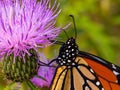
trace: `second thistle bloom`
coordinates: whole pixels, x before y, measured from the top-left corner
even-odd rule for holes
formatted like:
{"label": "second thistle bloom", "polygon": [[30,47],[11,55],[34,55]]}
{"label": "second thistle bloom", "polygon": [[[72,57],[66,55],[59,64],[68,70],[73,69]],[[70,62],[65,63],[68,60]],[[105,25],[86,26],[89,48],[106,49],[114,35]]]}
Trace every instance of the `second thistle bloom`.
{"label": "second thistle bloom", "polygon": [[[45,87],[49,88],[53,78],[55,71],[56,68],[55,67],[51,67],[50,67],[43,66],[39,67],[37,74],[37,76],[40,76],[44,78],[45,79],[47,80],[44,80],[40,78],[36,77],[36,76],[31,79],[32,83],[36,86],[40,88],[44,88]],[[40,59],[46,63],[49,63],[49,59],[48,61],[47,59],[43,53],[40,53],[40,57],[42,57]],[[52,63],[53,66],[56,64],[54,63]]]}
{"label": "second thistle bloom", "polygon": [[[40,48],[50,44],[49,38],[50,39],[52,40],[56,38],[60,31],[60,28],[56,28],[55,25],[56,19],[60,11],[59,10],[59,5],[55,2],[51,7],[50,2],[50,0],[40,0],[39,2],[35,0],[0,0],[0,58],[5,57],[4,59],[3,68],[4,72],[8,78],[8,79],[12,79],[14,81],[21,81],[24,79],[28,79],[32,77],[37,71],[37,54],[38,48]],[[36,72],[31,75],[30,75],[33,71]],[[22,65],[22,66],[18,66],[18,65]],[[22,75],[22,79],[21,77]]]}

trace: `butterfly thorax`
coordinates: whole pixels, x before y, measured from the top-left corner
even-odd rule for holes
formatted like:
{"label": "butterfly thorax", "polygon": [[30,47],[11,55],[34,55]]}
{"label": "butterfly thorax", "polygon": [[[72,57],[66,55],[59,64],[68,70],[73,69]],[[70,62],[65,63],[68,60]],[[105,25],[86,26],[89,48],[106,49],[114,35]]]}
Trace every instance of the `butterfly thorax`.
{"label": "butterfly thorax", "polygon": [[72,66],[74,63],[74,61],[76,57],[78,54],[78,47],[76,43],[75,44],[75,39],[73,38],[71,38],[67,40],[67,42],[62,45],[60,49],[59,55],[57,59],[58,59],[58,63],[59,65],[63,65]]}

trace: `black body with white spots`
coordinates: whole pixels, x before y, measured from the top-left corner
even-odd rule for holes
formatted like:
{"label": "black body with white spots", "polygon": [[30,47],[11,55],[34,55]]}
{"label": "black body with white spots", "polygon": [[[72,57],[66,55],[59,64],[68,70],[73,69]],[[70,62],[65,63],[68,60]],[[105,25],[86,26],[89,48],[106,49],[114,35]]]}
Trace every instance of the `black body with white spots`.
{"label": "black body with white spots", "polygon": [[[86,58],[90,59],[95,62],[102,64],[105,67],[112,71],[117,78],[117,80],[116,82],[112,82],[108,81],[108,83],[119,84],[120,84],[120,67],[117,66],[102,59],[96,56],[79,50],[74,38],[69,38],[71,39],[68,39],[66,43],[65,43],[61,46],[59,54],[57,58],[55,59],[58,65],[57,69],[50,87],[50,90],[82,90],[104,90],[104,87],[98,77],[103,78],[103,77],[97,74],[89,65],[85,60],[84,58]],[[79,83],[81,84],[77,85],[76,86],[76,82],[77,82],[80,81]],[[109,85],[111,89],[109,90],[115,90]],[[75,76],[79,76],[78,81],[76,79],[77,77]],[[61,83],[62,81],[62,85]]]}
{"label": "black body with white spots", "polygon": [[76,57],[78,54],[78,47],[75,42],[75,40],[76,39],[72,38],[70,39],[65,43],[61,46],[58,58],[57,57],[58,61],[57,59],[59,65],[68,65],[66,66],[72,65],[72,62],[73,64]]}

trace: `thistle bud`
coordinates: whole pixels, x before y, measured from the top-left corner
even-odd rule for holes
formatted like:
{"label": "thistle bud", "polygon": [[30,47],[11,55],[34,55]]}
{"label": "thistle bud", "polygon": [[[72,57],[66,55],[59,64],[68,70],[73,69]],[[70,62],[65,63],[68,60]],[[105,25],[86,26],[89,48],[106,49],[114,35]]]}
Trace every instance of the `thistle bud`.
{"label": "thistle bud", "polygon": [[6,78],[13,81],[18,82],[20,82],[31,79],[33,76],[37,74],[38,66],[38,58],[37,54],[35,50],[31,49],[32,50],[29,50],[30,55],[29,55],[26,53],[24,57],[25,61],[24,63],[23,57],[22,59],[20,56],[17,56],[15,59],[16,59],[14,63],[14,57],[13,54],[9,55],[10,56],[5,56],[3,62],[3,71]]}

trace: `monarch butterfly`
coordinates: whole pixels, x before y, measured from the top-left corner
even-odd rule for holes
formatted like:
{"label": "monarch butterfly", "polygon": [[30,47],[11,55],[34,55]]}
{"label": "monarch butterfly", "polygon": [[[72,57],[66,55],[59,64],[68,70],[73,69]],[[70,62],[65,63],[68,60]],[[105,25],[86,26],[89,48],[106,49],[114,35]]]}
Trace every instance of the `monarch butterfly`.
{"label": "monarch butterfly", "polygon": [[67,43],[63,43],[60,49],[58,57],[51,61],[49,64],[53,62],[54,61],[56,61],[58,65],[57,66],[52,82],[50,86],[50,90],[120,90],[120,67],[109,62],[101,58],[96,56],[89,53],[84,52],[79,50],[75,40],[72,36],[71,38],[70,38],[65,42]]}

